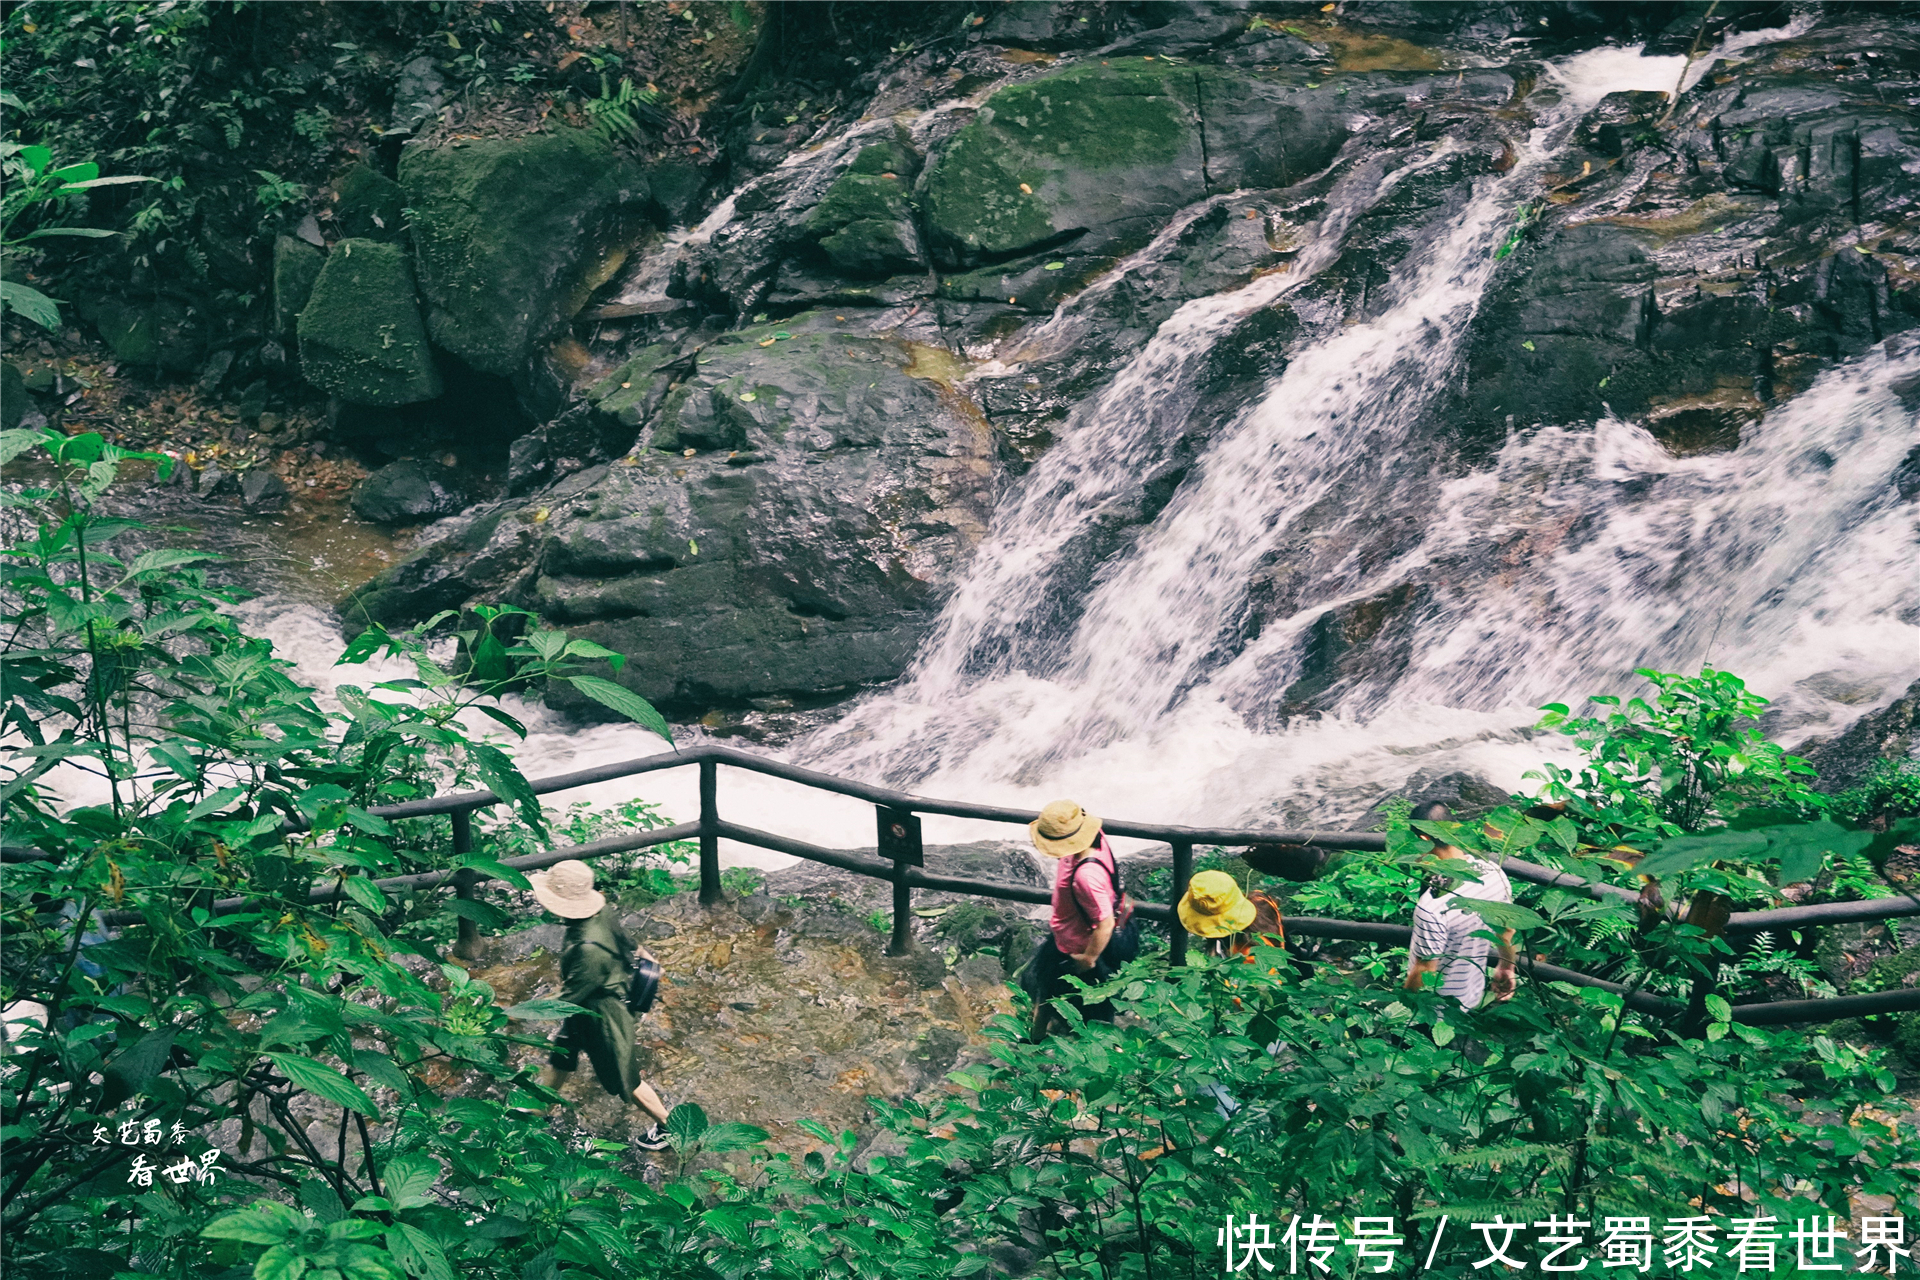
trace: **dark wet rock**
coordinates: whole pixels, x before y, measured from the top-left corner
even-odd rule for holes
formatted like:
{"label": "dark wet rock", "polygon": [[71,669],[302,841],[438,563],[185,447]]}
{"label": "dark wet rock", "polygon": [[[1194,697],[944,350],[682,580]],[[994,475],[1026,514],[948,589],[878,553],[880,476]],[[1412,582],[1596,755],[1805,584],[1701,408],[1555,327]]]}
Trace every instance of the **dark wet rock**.
{"label": "dark wet rock", "polygon": [[1215,68],[1177,68],[1158,60],[1111,66],[1088,63],[1005,89],[929,164],[924,183],[926,223],[935,250],[947,267],[975,264],[1069,244],[1083,255],[1121,252],[1145,242],[1159,222],[1213,190],[1284,186],[1325,166],[1345,139],[1349,112],[1335,96]]}
{"label": "dark wet rock", "polygon": [[275,238],[272,273],[273,332],[290,338],[294,333],[298,315],[306,307],[325,260],[323,251],[295,237],[283,235]]}
{"label": "dark wet rock", "polygon": [[509,446],[507,481],[509,495],[516,496],[527,493],[548,476],[551,463],[544,434],[535,432],[516,438]]}
{"label": "dark wet rock", "polygon": [[201,364],[207,344],[204,318],[189,304],[173,297],[139,300],[110,297],[84,298],[76,309],[81,316],[93,323],[117,360],[129,365],[180,373],[196,370]]}
{"label": "dark wet rock", "polygon": [[1904,458],[1892,477],[1892,483],[1902,502],[1911,502],[1920,496],[1920,446],[1915,446]]}
{"label": "dark wet rock", "polygon": [[652,200],[665,225],[674,226],[690,225],[697,220],[695,216],[702,206],[702,200],[712,176],[708,168],[689,160],[666,160],[651,166],[646,175]]}
{"label": "dark wet rock", "polygon": [[1844,732],[1826,741],[1804,744],[1795,751],[1818,769],[1820,789],[1831,792],[1840,791],[1861,782],[1882,759],[1912,759],[1920,749],[1920,682],[1916,682],[1887,707],[1863,716]]}
{"label": "dark wet rock", "polygon": [[989,43],[1033,50],[1057,52],[1106,44],[1114,35],[1109,24],[1116,19],[1104,5],[1066,4],[1045,0],[1012,0],[992,8],[981,30],[982,39]]}
{"label": "dark wet rock", "polygon": [[406,196],[399,184],[365,164],[356,164],[349,168],[335,183],[334,227],[341,238],[360,238],[404,242],[406,232],[405,213]]}
{"label": "dark wet rock", "polygon": [[856,277],[882,277],[921,266],[923,253],[907,197],[907,189],[918,166],[918,158],[905,146],[892,140],[863,148],[814,209],[806,226],[823,255],[839,270]]}
{"label": "dark wet rock", "polygon": [[416,524],[456,513],[464,506],[465,501],[449,469],[415,459],[404,459],[379,468],[356,486],[349,498],[354,511],[364,519],[375,523],[391,525]]}
{"label": "dark wet rock", "polygon": [[402,247],[371,240],[346,240],[335,246],[316,280],[310,300],[297,319],[302,369],[307,380],[342,400],[361,405],[391,407],[433,399],[443,390],[415,297],[412,265]]}
{"label": "dark wet rock", "polygon": [[0,363],[0,430],[13,430],[19,426],[28,406],[26,385],[18,367],[10,361]]}
{"label": "dark wet rock", "polygon": [[210,395],[216,394],[234,365],[235,353],[231,348],[221,348],[212,352],[199,370],[196,385],[201,392]]}
{"label": "dark wet rock", "polygon": [[248,472],[240,483],[241,501],[246,510],[255,514],[273,514],[285,509],[291,499],[291,492],[280,476],[262,466]]}
{"label": "dark wet rock", "polygon": [[402,68],[394,89],[393,106],[387,133],[401,135],[411,134],[432,120],[438,114],[445,102],[445,80],[431,56],[419,56],[406,63]]}
{"label": "dark wet rock", "polygon": [[599,414],[643,434],[633,453],[616,465],[582,471],[479,523],[463,525],[369,585],[361,600],[379,616],[395,618],[443,608],[452,596],[519,599],[554,621],[631,656],[618,679],[655,702],[698,706],[777,694],[847,689],[898,675],[932,619],[937,589],[962,563],[982,531],[992,475],[990,437],[969,403],[937,381],[909,374],[917,355],[907,344],[848,332],[827,316],[805,316],[719,335],[684,353],[669,345],[648,349],[592,389]]}
{"label": "dark wet rock", "polygon": [[198,472],[195,481],[194,489],[196,496],[206,499],[231,493],[239,486],[235,475],[213,463]]}
{"label": "dark wet rock", "polygon": [[584,131],[564,130],[509,140],[464,142],[409,151],[398,170],[406,193],[428,329],[435,344],[482,372],[510,378],[523,373],[534,352],[584,303],[586,292],[606,279],[642,230],[648,190],[641,172]]}

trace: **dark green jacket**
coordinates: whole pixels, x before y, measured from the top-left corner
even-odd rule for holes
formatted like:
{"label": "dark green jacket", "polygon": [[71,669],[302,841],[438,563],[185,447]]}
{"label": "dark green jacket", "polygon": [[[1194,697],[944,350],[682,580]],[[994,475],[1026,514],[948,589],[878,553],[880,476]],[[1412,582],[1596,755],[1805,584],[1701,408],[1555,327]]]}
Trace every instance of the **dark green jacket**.
{"label": "dark green jacket", "polygon": [[625,1002],[634,947],[616,923],[611,905],[591,917],[569,921],[560,957],[563,999],[598,1016],[574,1015],[566,1020],[560,1040],[563,1050],[586,1051],[601,1085],[613,1096],[629,1099],[640,1082],[634,1052],[635,1021]]}

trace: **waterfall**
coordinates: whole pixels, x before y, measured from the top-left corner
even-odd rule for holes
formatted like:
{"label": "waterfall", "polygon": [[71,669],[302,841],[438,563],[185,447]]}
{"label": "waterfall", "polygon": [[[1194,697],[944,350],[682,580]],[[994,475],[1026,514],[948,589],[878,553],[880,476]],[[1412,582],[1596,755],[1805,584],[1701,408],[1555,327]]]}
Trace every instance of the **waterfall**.
{"label": "waterfall", "polygon": [[[1916,672],[1911,523],[1885,481],[1912,442],[1912,415],[1890,388],[1920,366],[1920,348],[1894,343],[1827,375],[1721,456],[1672,458],[1641,427],[1610,417],[1590,430],[1551,428],[1513,437],[1489,469],[1449,482],[1406,474],[1402,452],[1457,366],[1463,339],[1498,265],[1494,250],[1574,122],[1610,91],[1673,87],[1685,61],[1601,48],[1550,67],[1556,92],[1509,173],[1482,180],[1400,266],[1372,320],[1326,331],[1302,345],[1249,408],[1208,430],[1204,450],[1163,510],[1094,566],[1084,546],[1110,512],[1123,511],[1184,429],[1204,360],[1242,315],[1281,300],[1337,256],[1347,223],[1420,164],[1351,173],[1336,190],[1301,273],[1185,304],[1105,392],[1079,408],[1059,443],[1002,503],[992,530],[908,677],[795,750],[808,764],[944,794],[1037,804],[1069,792],[1097,811],[1197,822],[1349,819],[1410,775],[1470,770],[1512,787],[1543,758],[1568,758],[1558,740],[1528,740],[1539,702],[1625,688],[1640,665],[1684,670],[1712,660],[1782,699],[1772,728],[1793,738],[1831,729],[1896,694]],[[1527,553],[1507,571],[1438,576],[1402,668],[1350,690],[1326,718],[1280,726],[1261,714],[1300,673],[1304,634],[1326,611],[1513,544]],[[1263,566],[1298,551],[1310,570],[1299,608],[1249,631],[1249,584]],[[1383,557],[1367,538],[1385,514],[1405,515],[1408,489],[1427,493],[1421,537]]]}

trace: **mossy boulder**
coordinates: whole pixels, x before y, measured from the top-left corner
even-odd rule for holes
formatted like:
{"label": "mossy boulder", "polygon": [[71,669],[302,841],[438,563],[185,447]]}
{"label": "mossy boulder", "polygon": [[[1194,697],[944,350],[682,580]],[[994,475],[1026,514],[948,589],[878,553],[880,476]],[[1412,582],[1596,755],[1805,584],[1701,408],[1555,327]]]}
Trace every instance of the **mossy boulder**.
{"label": "mossy boulder", "polygon": [[81,315],[93,323],[116,358],[122,363],[172,372],[186,372],[198,369],[206,347],[203,319],[189,305],[172,298],[139,301],[109,297],[87,300],[78,309]]}
{"label": "mossy boulder", "polygon": [[334,228],[344,238],[366,238],[399,242],[405,239],[405,193],[399,184],[366,164],[356,164],[348,169],[335,183]]}
{"label": "mossy boulder", "polygon": [[435,344],[483,372],[510,377],[523,372],[536,348],[555,333],[617,267],[638,231],[648,192],[640,171],[591,135],[576,129],[549,134],[418,149],[404,156],[398,170],[409,211],[428,329]]}
{"label": "mossy boulder", "polygon": [[313,286],[311,298],[298,317],[297,327],[303,371],[309,382],[344,400],[358,405],[397,406],[436,398],[442,390],[416,297],[411,263],[402,247],[370,240],[345,240],[335,246]]}
{"label": "mossy boulder", "polygon": [[906,185],[917,162],[910,149],[891,141],[865,147],[848,169],[834,183],[808,219],[807,230],[837,269],[854,276],[883,277],[918,268],[922,258],[920,240],[908,202]]}
{"label": "mossy boulder", "polygon": [[974,265],[1069,242],[1085,253],[1118,253],[1144,242],[1168,217],[1212,191],[1286,185],[1325,167],[1347,136],[1346,105],[1332,92],[1225,69],[1182,67],[1144,58],[1110,66],[1088,63],[1001,90],[930,166],[923,184],[927,228],[938,250],[950,265]]}
{"label": "mossy boulder", "polygon": [[325,263],[326,256],[323,250],[293,236],[281,235],[275,241],[272,272],[273,327],[276,334],[289,335],[294,333],[298,316],[310,299],[314,285]]}

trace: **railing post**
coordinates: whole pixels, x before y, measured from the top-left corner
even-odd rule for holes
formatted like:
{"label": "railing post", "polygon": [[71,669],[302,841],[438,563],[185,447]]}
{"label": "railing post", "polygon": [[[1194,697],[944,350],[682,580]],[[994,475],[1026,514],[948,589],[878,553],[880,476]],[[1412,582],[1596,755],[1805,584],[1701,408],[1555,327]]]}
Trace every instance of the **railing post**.
{"label": "railing post", "polygon": [[1184,965],[1187,959],[1187,933],[1177,913],[1178,903],[1184,898],[1192,875],[1193,844],[1186,841],[1172,841],[1171,845],[1172,855],[1172,891],[1170,905],[1175,908],[1168,920],[1170,964],[1175,966]]}
{"label": "railing post", "polygon": [[711,906],[719,902],[722,896],[718,850],[717,779],[717,762],[703,759],[699,764],[700,880],[699,902],[704,906]]}
{"label": "railing post", "polygon": [[913,945],[909,867],[924,866],[924,852],[920,818],[908,810],[880,806],[876,808],[877,832],[877,853],[892,860],[893,910],[893,927],[887,955],[901,956],[911,952]]}
{"label": "railing post", "polygon": [[895,860],[892,881],[892,934],[887,951],[887,955],[898,956],[909,954],[913,947],[911,903],[911,888],[907,879],[909,863]]}
{"label": "railing post", "polygon": [[[457,937],[453,950],[455,957],[469,961],[476,960],[479,955],[479,938],[477,922],[465,915],[457,917]],[[453,848],[456,858],[464,857],[473,851],[472,810],[461,809],[451,812]],[[463,870],[456,873],[454,880],[456,897],[472,902],[476,897],[475,889],[479,878],[475,872]]]}

